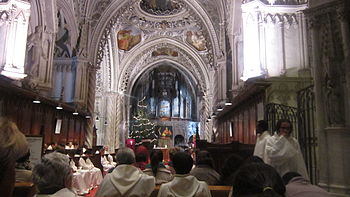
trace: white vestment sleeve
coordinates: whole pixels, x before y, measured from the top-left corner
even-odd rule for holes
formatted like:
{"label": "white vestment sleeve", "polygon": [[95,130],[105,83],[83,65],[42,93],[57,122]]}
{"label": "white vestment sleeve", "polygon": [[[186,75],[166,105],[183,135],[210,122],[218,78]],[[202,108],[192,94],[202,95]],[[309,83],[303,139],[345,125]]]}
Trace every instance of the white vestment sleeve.
{"label": "white vestment sleeve", "polygon": [[273,137],[267,139],[266,146],[266,153],[269,159],[270,164],[269,162],[268,164],[273,165],[271,166],[281,165],[286,162],[293,157],[298,153],[298,151],[289,141],[288,139],[283,136],[274,135]]}

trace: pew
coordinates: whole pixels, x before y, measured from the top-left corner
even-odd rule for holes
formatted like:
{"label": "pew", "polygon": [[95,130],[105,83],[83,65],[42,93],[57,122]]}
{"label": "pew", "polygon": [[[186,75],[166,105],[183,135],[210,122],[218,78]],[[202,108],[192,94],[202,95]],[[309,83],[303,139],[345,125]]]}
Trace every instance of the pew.
{"label": "pew", "polygon": [[[228,196],[230,192],[232,187],[230,186],[216,186],[210,185],[208,186],[211,193],[212,197],[228,197]],[[159,193],[160,185],[156,185],[155,188],[151,194],[150,197],[157,197],[158,191]]]}
{"label": "pew", "polygon": [[228,157],[229,155],[234,154],[240,155],[243,159],[244,159],[252,155],[253,155],[254,149],[255,144],[242,144],[236,141],[226,144],[218,144],[210,143],[205,140],[199,140],[197,143],[197,148],[200,150],[206,150],[211,153],[212,156],[215,164],[215,170],[220,173],[225,161]]}
{"label": "pew", "polygon": [[16,181],[15,186],[13,193],[13,197],[32,197],[37,193],[35,185],[31,182],[17,182]]}

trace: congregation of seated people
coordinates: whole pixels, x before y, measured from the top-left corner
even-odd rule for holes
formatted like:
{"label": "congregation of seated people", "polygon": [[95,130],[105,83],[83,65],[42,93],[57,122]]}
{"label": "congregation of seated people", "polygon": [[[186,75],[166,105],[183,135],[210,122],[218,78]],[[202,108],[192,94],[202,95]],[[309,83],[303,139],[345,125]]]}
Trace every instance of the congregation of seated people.
{"label": "congregation of seated people", "polygon": [[[177,147],[169,149],[170,161],[164,161],[163,152],[158,149],[149,150],[142,146],[132,149],[125,147],[119,149],[116,153],[114,158],[103,148],[93,153],[87,153],[87,155],[97,155],[101,164],[101,168],[96,168],[90,158],[77,154],[77,158],[58,151],[51,152],[44,155],[39,163],[32,168],[28,166],[29,149],[23,135],[11,121],[0,119],[0,160],[2,164],[0,170],[0,186],[1,196],[11,196],[16,193],[15,180],[17,176],[22,178],[17,181],[32,182],[35,187],[35,196],[69,196],[87,195],[95,187],[93,196],[156,196],[160,197],[191,196],[202,197],[219,196],[232,196],[236,197],[255,196],[293,196],[297,197],[308,196],[330,196],[326,191],[312,184],[298,172],[288,172],[282,177],[278,171],[259,157],[255,156],[244,158],[237,155],[228,155],[221,171],[216,171],[211,154],[207,151],[197,151],[195,159],[189,152]],[[89,185],[78,186],[84,183],[84,179],[90,180]],[[93,176],[94,172],[98,172],[102,176]],[[78,187],[87,188],[84,193]],[[6,142],[2,139],[11,139]]]}

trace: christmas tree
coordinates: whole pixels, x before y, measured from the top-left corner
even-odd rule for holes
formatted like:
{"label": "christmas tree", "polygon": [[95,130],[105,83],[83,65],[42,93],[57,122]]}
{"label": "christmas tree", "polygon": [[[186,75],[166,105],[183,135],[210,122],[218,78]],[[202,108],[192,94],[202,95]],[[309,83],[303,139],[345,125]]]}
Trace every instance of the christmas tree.
{"label": "christmas tree", "polygon": [[158,132],[155,131],[155,125],[151,120],[150,122],[149,115],[147,109],[147,105],[143,104],[145,101],[145,97],[140,101],[138,101],[137,108],[137,112],[135,116],[133,116],[130,135],[131,138],[135,139],[136,144],[141,144],[142,140],[146,140],[146,139],[150,140],[150,141],[152,145],[156,145],[157,144],[157,140],[159,136]]}

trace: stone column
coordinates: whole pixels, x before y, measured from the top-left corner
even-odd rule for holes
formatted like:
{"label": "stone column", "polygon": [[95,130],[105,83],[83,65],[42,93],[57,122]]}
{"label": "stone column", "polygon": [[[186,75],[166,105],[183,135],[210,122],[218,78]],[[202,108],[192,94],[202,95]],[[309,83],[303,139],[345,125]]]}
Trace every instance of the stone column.
{"label": "stone column", "polygon": [[[325,159],[329,167],[329,171],[328,184],[323,186],[327,186],[330,192],[339,196],[349,196],[350,192],[350,175],[349,177],[350,169],[350,141],[349,100],[350,76],[349,71],[350,73],[349,64],[350,63],[349,56],[350,51],[349,48],[350,43],[349,36],[349,26],[348,21],[346,21],[344,6],[344,4],[341,4],[336,7],[336,9],[338,16],[338,20],[340,27],[341,32],[342,42],[337,44],[342,44],[344,57],[342,64],[342,66],[338,66],[340,70],[339,73],[344,73],[345,77],[345,81],[341,82],[338,88],[339,90],[344,91],[344,94],[339,94],[344,98],[338,98],[332,103],[332,107],[338,104],[334,102],[340,102],[341,108],[343,107],[345,112],[346,113],[341,116],[345,116],[344,121],[334,122],[330,122],[325,129],[327,137],[327,144],[328,142],[327,151],[328,157]],[[341,100],[345,101],[343,106]],[[326,113],[330,113],[328,110]],[[340,77],[338,76],[332,76],[335,77]],[[340,96],[336,94],[335,96]]]}
{"label": "stone column", "polygon": [[[259,57],[258,59],[260,53],[259,48],[259,23],[258,19],[259,19],[260,12],[254,8],[250,8],[246,9],[243,5],[242,7],[243,13],[242,12],[243,30],[243,38],[244,40],[243,45],[244,43],[243,50],[244,62],[243,77],[240,79],[246,80],[250,78],[258,76],[262,74],[262,71],[260,67],[260,62]],[[253,54],[258,58],[252,58],[252,54]]]}
{"label": "stone column", "polygon": [[77,68],[76,69],[75,86],[74,101],[75,103],[79,103],[83,105],[85,102],[87,97],[87,93],[88,79],[87,75],[88,71],[88,63],[87,61],[82,59],[78,59],[76,63]]}
{"label": "stone column", "polygon": [[[339,21],[340,21],[341,32],[342,40],[342,45],[344,57],[343,66],[345,69],[346,90],[345,93],[344,98],[350,98],[350,47],[350,34],[349,29],[350,29],[349,25],[349,21],[346,20],[347,14],[344,7],[342,6],[337,8],[337,12]],[[350,99],[344,99],[345,101],[345,119],[348,126],[350,125]]]}
{"label": "stone column", "polygon": [[64,91],[63,98],[62,98],[65,103],[73,103],[74,96],[75,80],[75,71],[76,67],[72,61],[71,60],[65,65],[65,69],[64,86]]}
{"label": "stone column", "polygon": [[311,39],[312,49],[312,60],[311,64],[313,68],[314,86],[315,95],[316,111],[316,115],[315,128],[318,138],[319,150],[318,155],[322,155],[323,158],[317,161],[319,168],[320,172],[319,176],[319,184],[323,186],[327,187],[329,174],[327,152],[328,149],[327,144],[326,134],[324,129],[325,127],[325,120],[323,96],[324,95],[322,86],[323,80],[322,65],[320,59],[320,47],[319,22],[317,17],[311,17],[308,21],[309,29],[311,30],[311,34],[312,40]]}
{"label": "stone column", "polygon": [[[96,73],[97,67],[90,63],[88,67],[88,86],[85,88],[88,90],[87,103],[87,111],[91,114],[93,114],[94,110],[95,93],[96,81]],[[93,145],[93,132],[94,120],[95,119],[91,118],[87,121],[85,140],[85,145],[87,145],[90,149]]]}
{"label": "stone column", "polygon": [[53,86],[52,95],[53,99],[58,100],[60,100],[61,96],[61,94],[63,86],[62,84],[63,80],[63,66],[59,64],[55,64],[54,67],[55,71],[54,76]]}
{"label": "stone column", "polygon": [[116,120],[115,125],[116,123],[115,137],[115,141],[118,142],[119,142],[119,147],[123,146],[125,145],[125,141],[128,135],[128,131],[129,133],[128,129],[127,131],[128,125],[125,125],[127,119],[129,118],[125,117],[124,116],[123,112],[124,110],[127,115],[129,110],[125,108],[124,103],[125,99],[125,95],[123,94],[119,94],[116,99],[117,99],[116,104]]}
{"label": "stone column", "polygon": [[106,120],[108,124],[105,129],[106,129],[105,133],[109,135],[105,135],[110,139],[105,139],[106,141],[110,141],[109,145],[110,151],[113,151],[114,153],[114,150],[119,148],[120,144],[120,140],[117,122],[117,102],[118,94],[116,93],[108,93],[107,102],[106,110],[107,108],[106,115],[105,120]]}

